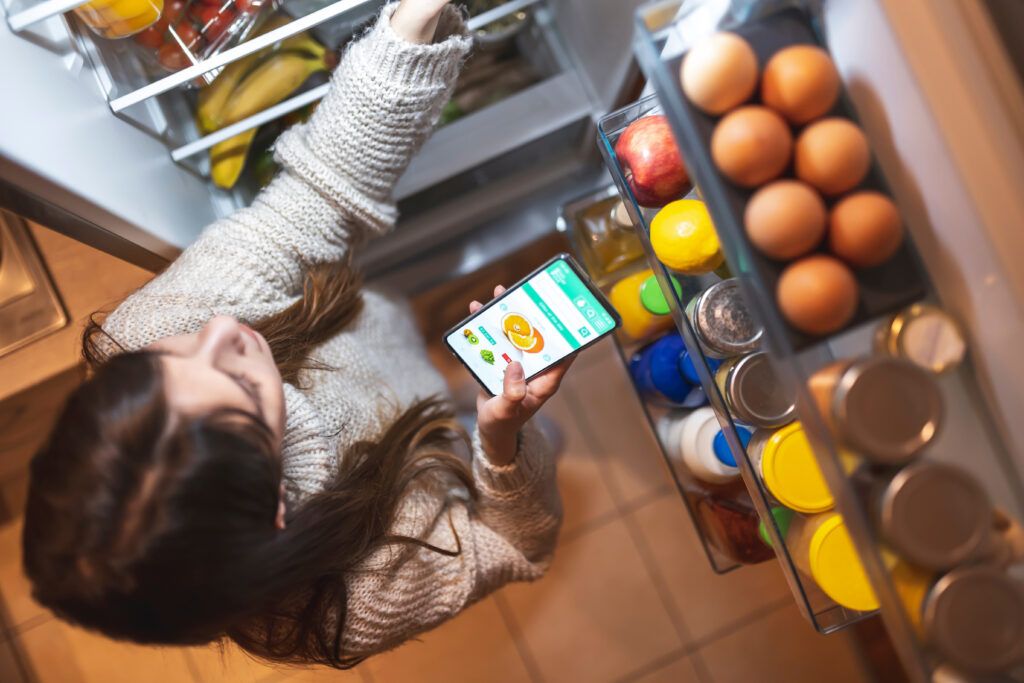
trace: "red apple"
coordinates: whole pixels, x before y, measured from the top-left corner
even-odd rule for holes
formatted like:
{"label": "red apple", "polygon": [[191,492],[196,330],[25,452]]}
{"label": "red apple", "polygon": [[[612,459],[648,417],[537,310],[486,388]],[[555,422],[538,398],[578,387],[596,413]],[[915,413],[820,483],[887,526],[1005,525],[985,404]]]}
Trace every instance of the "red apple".
{"label": "red apple", "polygon": [[689,177],[666,119],[664,115],[652,115],[640,119],[629,125],[619,138],[615,146],[615,153],[631,191],[639,204],[646,207],[659,208],[674,200],[679,199],[690,187]]}

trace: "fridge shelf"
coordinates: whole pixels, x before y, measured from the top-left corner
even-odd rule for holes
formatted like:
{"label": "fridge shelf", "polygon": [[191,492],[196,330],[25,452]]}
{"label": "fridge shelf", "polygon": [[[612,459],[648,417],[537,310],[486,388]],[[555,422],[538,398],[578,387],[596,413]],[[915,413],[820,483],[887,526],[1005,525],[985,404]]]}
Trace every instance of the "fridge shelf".
{"label": "fridge shelf", "polygon": [[[755,472],[739,432],[747,428],[728,409],[711,367],[701,348],[685,309],[688,301],[722,279],[714,273],[698,276],[681,274],[668,270],[657,258],[650,241],[650,220],[657,211],[639,206],[629,187],[614,150],[617,139],[630,124],[646,116],[663,113],[656,95],[651,95],[606,116],[599,123],[599,146],[633,223],[650,265],[658,280],[676,326],[692,359],[699,359],[694,365],[701,382],[701,386],[718,419],[720,426],[739,469],[750,500],[767,534],[800,610],[818,632],[831,633],[869,616],[874,612],[853,610],[838,604],[827,596],[814,582],[799,572],[792,556],[792,543],[786,540],[771,509],[778,505]],[[701,485],[678,459],[668,459],[674,472],[685,472],[687,477]],[[697,200],[696,191],[691,189],[684,198]],[[670,284],[670,276],[682,286],[678,290]]]}
{"label": "fridge shelf", "polygon": [[[666,408],[646,399],[637,392],[649,426],[656,436],[661,454],[697,532],[711,567],[717,573],[722,574],[735,570],[743,565],[729,557],[717,547],[705,525],[701,521],[697,508],[701,500],[708,498],[708,494],[684,467],[678,465],[668,454],[657,428],[658,420],[668,412]],[[576,258],[587,268],[579,235],[579,222],[588,208],[618,196],[616,187],[610,186],[602,190],[586,195],[563,206],[556,228],[567,235]],[[629,371],[631,357],[643,345],[620,334],[614,338],[616,349],[625,368]],[[636,271],[636,267],[624,266],[616,275],[628,274]],[[601,275],[588,268],[588,273],[595,282],[602,282]],[[600,287],[607,295],[611,281]]]}
{"label": "fridge shelf", "polygon": [[[735,200],[735,190],[718,171],[709,153],[707,116],[695,112],[682,93],[678,78],[682,58],[695,41],[720,29],[748,36],[752,31],[771,32],[771,21],[783,13],[799,12],[809,33],[797,42],[821,44],[821,16],[811,15],[802,2],[763,2],[733,3],[716,0],[669,0],[645,5],[636,14],[635,52],[667,118],[677,144],[712,216],[728,265],[741,284],[746,301],[764,327],[766,344],[781,383],[795,396],[798,417],[881,606],[882,616],[909,675],[916,681],[930,680],[933,670],[950,665],[950,648],[943,648],[920,627],[919,613],[909,614],[900,595],[907,597],[908,569],[918,577],[921,598],[935,586],[935,577],[952,576],[946,568],[923,571],[882,541],[877,511],[867,490],[900,470],[895,466],[873,465],[833,433],[808,384],[816,372],[837,361],[872,356],[892,314],[909,301],[892,302],[891,310],[873,310],[853,326],[830,336],[810,340],[794,334],[777,309],[772,281],[761,268],[764,259],[749,244]],[[979,483],[993,506],[1012,518],[1021,519],[1024,497],[1021,476],[980,392],[967,338],[968,356],[954,370],[932,377],[944,409],[922,457],[914,463],[946,463],[968,473]],[[911,300],[944,307],[924,271],[929,264],[920,265],[920,290]],[[908,262],[920,263],[910,239],[928,234],[929,225],[906,225]],[[856,114],[843,93],[835,111],[856,122]],[[1019,582],[1022,572],[1019,555],[1015,566],[999,576]],[[989,558],[975,557],[963,561],[975,571]],[[985,672],[961,661],[960,671],[975,676]],[[757,484],[748,459],[742,468],[747,481]],[[870,182],[888,192],[877,167]],[[761,67],[769,55],[754,45]],[[1020,677],[1024,672],[1018,667],[1001,673]],[[666,294],[672,293],[662,271],[661,283]],[[814,583],[793,571],[793,578],[806,584]],[[793,566],[780,557],[788,578]],[[707,369],[698,367],[703,380],[711,379]]]}

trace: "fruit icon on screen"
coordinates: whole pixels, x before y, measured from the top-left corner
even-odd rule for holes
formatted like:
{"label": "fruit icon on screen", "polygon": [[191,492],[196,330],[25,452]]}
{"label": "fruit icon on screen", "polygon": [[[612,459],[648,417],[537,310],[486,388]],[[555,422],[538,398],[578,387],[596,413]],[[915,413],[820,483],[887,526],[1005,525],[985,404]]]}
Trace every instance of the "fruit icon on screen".
{"label": "fruit icon on screen", "polygon": [[527,353],[539,353],[544,347],[544,341],[540,332],[532,326],[526,317],[518,313],[508,313],[501,321],[502,330],[514,347]]}
{"label": "fruit icon on screen", "polygon": [[465,329],[463,332],[464,337],[466,338],[471,345],[475,345],[479,343],[479,339],[470,329]]}
{"label": "fruit icon on screen", "polygon": [[492,351],[487,349],[483,349],[480,353],[482,359],[487,363],[493,365],[495,361],[495,357]]}

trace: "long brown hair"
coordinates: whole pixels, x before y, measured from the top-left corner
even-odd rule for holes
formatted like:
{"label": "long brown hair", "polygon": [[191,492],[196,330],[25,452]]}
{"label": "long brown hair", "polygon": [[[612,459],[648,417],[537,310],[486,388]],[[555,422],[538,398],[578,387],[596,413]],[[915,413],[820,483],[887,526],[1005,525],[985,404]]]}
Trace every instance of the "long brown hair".
{"label": "long brown hair", "polygon": [[[23,539],[25,568],[37,600],[68,620],[119,638],[145,643],[198,644],[229,637],[251,653],[271,660],[349,668],[363,659],[362,653],[346,652],[343,643],[347,598],[345,578],[374,551],[390,543],[453,554],[420,540],[390,533],[401,498],[413,486],[433,486],[441,497],[458,485],[475,492],[468,466],[454,454],[454,443],[467,438],[448,406],[436,398],[421,401],[401,413],[377,442],[358,442],[339,459],[339,473],[325,489],[289,512],[284,530],[273,527],[283,469],[268,426],[257,415],[226,409],[186,420],[168,409],[159,355],[145,350],[110,354],[110,342],[95,318],[83,334],[83,352],[93,374],[71,395],[49,439],[33,460]],[[249,323],[267,339],[284,381],[301,385],[304,369],[326,367],[310,355],[313,348],[348,325],[361,310],[360,281],[349,261],[315,267],[306,275],[302,297],[279,315]],[[396,553],[396,564],[410,554]]]}

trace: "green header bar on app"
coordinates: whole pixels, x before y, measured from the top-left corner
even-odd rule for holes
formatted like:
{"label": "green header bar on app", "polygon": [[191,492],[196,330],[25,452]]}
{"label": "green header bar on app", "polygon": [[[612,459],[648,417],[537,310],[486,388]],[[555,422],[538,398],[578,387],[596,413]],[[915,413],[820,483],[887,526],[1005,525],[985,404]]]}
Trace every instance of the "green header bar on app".
{"label": "green header bar on app", "polygon": [[570,346],[574,350],[580,348],[580,345],[558,317],[554,313],[538,294],[534,288],[528,282],[523,285],[523,290],[538,308],[542,311],[549,321],[558,331]]}
{"label": "green header bar on app", "polygon": [[599,334],[615,326],[614,321],[608,314],[590,290],[581,280],[577,273],[566,263],[562,260],[557,260],[546,269],[546,271],[588,322],[592,325]]}

